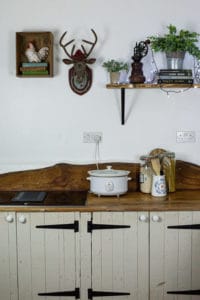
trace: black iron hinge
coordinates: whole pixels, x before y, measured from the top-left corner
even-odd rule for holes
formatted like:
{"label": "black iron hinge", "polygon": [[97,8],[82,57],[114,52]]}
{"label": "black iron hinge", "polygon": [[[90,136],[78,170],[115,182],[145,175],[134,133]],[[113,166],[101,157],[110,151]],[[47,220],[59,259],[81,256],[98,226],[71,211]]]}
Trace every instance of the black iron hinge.
{"label": "black iron hinge", "polygon": [[189,224],[187,225],[174,225],[166,227],[169,229],[184,229],[199,230],[200,228],[200,224]]}
{"label": "black iron hinge", "polygon": [[74,221],[74,223],[63,224],[59,224],[45,225],[37,225],[36,228],[47,229],[63,229],[74,230],[74,232],[78,232],[79,230],[79,221]]}
{"label": "black iron hinge", "polygon": [[117,296],[130,295],[130,293],[124,292],[114,292],[110,291],[112,292],[104,291],[93,291],[92,289],[88,289],[88,299],[91,299],[92,300],[94,296],[95,297],[102,297]]}
{"label": "black iron hinge", "polygon": [[168,291],[167,294],[173,294],[188,295],[200,295],[200,290],[185,290],[183,291]]}
{"label": "black iron hinge", "polygon": [[87,226],[87,230],[88,232],[92,232],[94,230],[99,230],[112,229],[116,229],[129,228],[132,226],[128,225],[122,225],[106,224],[95,224],[91,221],[88,221]]}
{"label": "black iron hinge", "polygon": [[54,297],[58,296],[56,297],[68,296],[75,297],[75,299],[80,299],[80,292],[79,288],[75,288],[75,290],[69,291],[62,291],[58,292],[60,291],[55,292],[39,293],[38,292],[38,296],[56,296]]}

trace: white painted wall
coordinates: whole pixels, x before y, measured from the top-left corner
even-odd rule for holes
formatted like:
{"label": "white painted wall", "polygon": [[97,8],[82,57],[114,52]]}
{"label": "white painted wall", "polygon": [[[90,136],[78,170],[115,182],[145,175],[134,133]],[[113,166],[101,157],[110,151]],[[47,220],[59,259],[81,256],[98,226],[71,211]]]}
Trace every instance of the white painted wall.
{"label": "white painted wall", "polygon": [[[104,87],[108,80],[108,75],[101,66],[103,59],[118,58],[126,60],[130,63],[135,42],[145,39],[149,35],[165,32],[165,27],[171,23],[183,28],[200,32],[199,13],[200,5],[199,0],[175,0],[171,1],[155,0],[127,0],[123,1],[109,0],[33,0],[0,0],[0,7],[1,47],[0,77],[0,172],[41,167],[54,164],[58,162],[83,163],[94,162],[94,144],[83,144],[82,139],[83,131],[103,131],[103,141],[100,146],[100,156],[102,161],[139,162],[139,156],[157,147],[161,147],[176,152],[176,158],[200,164],[200,122],[199,118],[200,106],[200,89],[192,89],[186,92],[172,95],[168,98],[166,94],[159,90],[131,90],[126,92],[126,124],[122,126],[120,120],[120,92],[115,90],[109,90]],[[54,35],[54,62],[55,76],[51,78],[16,78],[15,73],[15,35],[16,31],[51,31]],[[91,90],[83,96],[78,96],[70,90],[68,83],[68,67],[61,62],[65,55],[58,42],[61,35],[66,29],[70,38],[75,37],[79,43],[82,38],[93,39],[90,28],[94,28],[98,35],[98,42],[91,56],[97,58],[96,64],[92,65],[94,78]],[[177,130],[196,130],[197,142],[189,144],[176,144],[176,134]],[[162,56],[156,55],[159,67],[164,67]],[[149,69],[146,64],[152,60],[147,56],[143,61],[145,70]],[[192,65],[192,57],[187,59]]]}

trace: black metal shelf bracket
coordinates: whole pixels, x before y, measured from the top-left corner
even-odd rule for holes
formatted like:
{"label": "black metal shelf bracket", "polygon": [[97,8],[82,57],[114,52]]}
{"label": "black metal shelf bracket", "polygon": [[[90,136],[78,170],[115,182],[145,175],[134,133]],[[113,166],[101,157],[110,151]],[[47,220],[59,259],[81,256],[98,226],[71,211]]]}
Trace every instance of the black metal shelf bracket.
{"label": "black metal shelf bracket", "polygon": [[125,88],[121,88],[121,124],[124,125],[125,123]]}

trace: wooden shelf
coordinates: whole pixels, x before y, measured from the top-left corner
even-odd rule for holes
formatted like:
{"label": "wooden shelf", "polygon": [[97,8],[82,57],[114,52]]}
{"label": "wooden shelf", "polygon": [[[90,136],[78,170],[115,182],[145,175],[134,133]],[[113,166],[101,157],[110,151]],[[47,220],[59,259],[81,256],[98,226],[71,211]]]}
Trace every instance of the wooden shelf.
{"label": "wooden shelf", "polygon": [[106,88],[111,89],[120,89],[121,91],[121,124],[124,125],[125,123],[125,89],[171,89],[196,88],[200,88],[200,84],[153,84],[140,83],[136,84],[108,84],[107,83]]}
{"label": "wooden shelf", "polygon": [[[29,78],[31,77],[38,78],[53,77],[53,34],[50,32],[16,32],[16,76],[18,77]],[[42,47],[48,47],[49,49],[48,58],[44,61],[48,64],[47,71],[48,69],[48,74],[36,75],[23,75],[20,69],[22,67],[22,63],[28,63],[27,59],[25,55],[25,51],[29,42],[34,42],[37,51]]]}
{"label": "wooden shelf", "polygon": [[107,83],[106,88],[111,89],[123,89],[121,88],[128,89],[150,89],[157,88],[155,89],[164,88],[180,88],[178,89],[185,88],[200,88],[200,84],[150,84],[143,83],[139,84],[108,84]]}

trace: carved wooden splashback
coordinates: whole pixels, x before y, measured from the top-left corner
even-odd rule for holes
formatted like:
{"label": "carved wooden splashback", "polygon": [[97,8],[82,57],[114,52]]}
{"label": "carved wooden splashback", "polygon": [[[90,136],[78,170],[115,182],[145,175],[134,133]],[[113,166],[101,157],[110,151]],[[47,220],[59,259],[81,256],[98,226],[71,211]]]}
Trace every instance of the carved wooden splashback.
{"label": "carved wooden splashback", "polygon": [[[96,169],[96,165],[92,164],[88,165],[57,164],[58,165],[35,170],[13,172],[0,175],[0,191],[14,191],[37,190],[43,190],[47,191],[58,190],[89,190],[89,182],[86,178],[88,177],[88,170]],[[190,163],[177,160],[176,163],[176,190],[187,189],[200,189],[200,166]],[[132,179],[129,183],[129,192],[139,191],[139,171],[140,165],[137,163],[107,163],[105,164],[100,164],[100,168],[103,169],[108,165],[112,165],[114,169],[129,170]]]}

